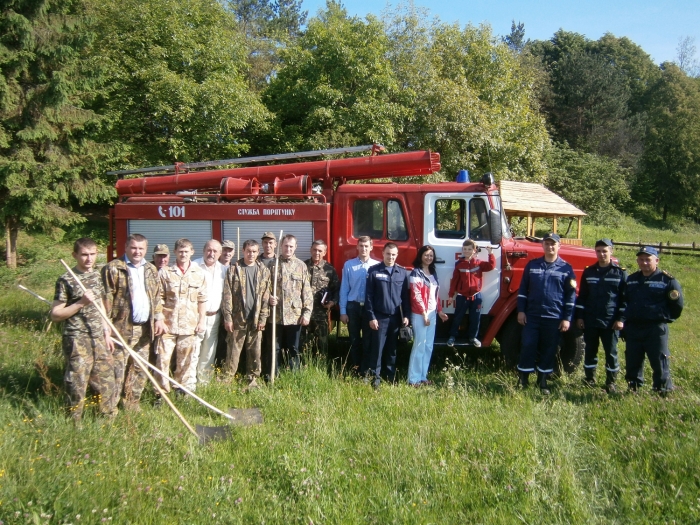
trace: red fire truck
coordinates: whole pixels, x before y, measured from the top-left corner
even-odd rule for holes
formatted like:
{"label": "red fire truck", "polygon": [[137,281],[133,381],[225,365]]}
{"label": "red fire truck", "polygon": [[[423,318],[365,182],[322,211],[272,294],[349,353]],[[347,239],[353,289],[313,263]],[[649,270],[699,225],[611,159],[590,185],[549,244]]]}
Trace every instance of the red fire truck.
{"label": "red fire truck", "polygon": [[[435,249],[442,304],[448,314],[455,310],[447,295],[449,282],[464,239],[471,238],[481,247],[493,245],[498,269],[484,274],[482,320],[480,337],[485,347],[497,339],[508,364],[514,364],[519,354],[520,327],[516,320],[516,300],[523,269],[527,261],[542,255],[541,243],[535,238],[513,238],[503,211],[498,189],[491,174],[487,174],[478,182],[470,182],[462,171],[455,182],[401,184],[385,180],[396,177],[431,175],[440,170],[439,153],[419,151],[390,154],[382,152],[383,148],[374,145],[359,147],[156,167],[116,172],[119,199],[110,213],[110,237],[109,258],[122,255],[127,236],[131,233],[145,234],[152,247],[156,242],[172,245],[179,238],[190,238],[198,253],[208,239],[233,240],[260,239],[264,231],[296,235],[298,241],[297,256],[307,259],[312,240],[324,239],[329,247],[328,259],[340,274],[344,262],[356,256],[357,237],[368,235],[373,239],[373,257],[381,260],[383,245],[393,241],[399,248],[398,264],[410,267],[420,246],[430,243]],[[571,370],[581,361],[583,350],[582,338],[573,329],[563,337],[560,354],[563,370]],[[559,255],[573,265],[579,279],[584,267],[596,261],[594,250],[563,245]],[[299,162],[303,157],[348,155],[369,151],[369,155]],[[146,175],[139,178],[124,178],[132,175]],[[221,169],[225,164],[239,167]],[[483,249],[478,257],[487,257]]]}

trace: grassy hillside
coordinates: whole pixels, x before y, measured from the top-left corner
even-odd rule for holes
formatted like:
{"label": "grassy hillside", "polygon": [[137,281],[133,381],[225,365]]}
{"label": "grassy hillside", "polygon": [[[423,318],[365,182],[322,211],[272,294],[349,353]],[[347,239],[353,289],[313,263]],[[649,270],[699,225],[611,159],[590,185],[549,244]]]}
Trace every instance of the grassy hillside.
{"label": "grassy hillside", "polygon": [[[327,375],[324,362],[312,359],[300,374],[283,373],[274,386],[244,395],[239,383],[216,382],[198,393],[220,408],[260,406],[266,420],[262,426],[234,430],[232,440],[200,446],[166,407],[152,409],[148,393],[141,414],[121,414],[111,426],[90,414],[79,431],[62,416],[60,337],[58,330],[45,331],[45,306],[14,287],[18,280],[50,299],[54,280],[62,271],[56,259],[69,257],[70,247],[44,238],[22,236],[20,248],[27,264],[15,272],[0,270],[0,523],[11,523],[537,523],[700,523],[700,395],[700,346],[695,335],[700,329],[696,298],[700,296],[700,258],[685,256],[662,257],[662,267],[679,277],[686,293],[686,311],[671,329],[672,373],[678,389],[668,399],[650,393],[610,395],[581,386],[582,372],[557,380],[552,397],[544,399],[535,391],[515,391],[515,376],[502,367],[496,347],[433,364],[431,375],[437,386],[416,390],[402,384],[375,392],[361,382]],[[612,228],[585,228],[586,244],[603,235],[617,239],[689,242],[700,239],[699,231],[690,227],[672,232],[645,227],[631,221]],[[177,404],[192,424],[224,425],[224,421],[189,400]],[[618,251],[622,264],[634,268],[634,251]]]}

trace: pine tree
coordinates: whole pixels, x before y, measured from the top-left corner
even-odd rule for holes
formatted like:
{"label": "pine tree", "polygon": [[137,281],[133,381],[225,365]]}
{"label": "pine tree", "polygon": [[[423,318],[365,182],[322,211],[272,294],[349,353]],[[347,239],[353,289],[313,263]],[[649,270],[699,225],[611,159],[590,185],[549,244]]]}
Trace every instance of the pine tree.
{"label": "pine tree", "polygon": [[90,46],[90,34],[84,30],[84,15],[77,0],[4,0],[0,16],[0,217],[5,225],[7,265],[13,269],[17,265],[16,242],[21,227],[49,230],[83,221],[70,205],[104,200],[110,196],[112,190],[96,177],[98,160],[105,150],[90,140],[90,132],[98,123],[98,117],[85,107],[99,80],[90,73],[90,61],[85,59],[85,52]]}

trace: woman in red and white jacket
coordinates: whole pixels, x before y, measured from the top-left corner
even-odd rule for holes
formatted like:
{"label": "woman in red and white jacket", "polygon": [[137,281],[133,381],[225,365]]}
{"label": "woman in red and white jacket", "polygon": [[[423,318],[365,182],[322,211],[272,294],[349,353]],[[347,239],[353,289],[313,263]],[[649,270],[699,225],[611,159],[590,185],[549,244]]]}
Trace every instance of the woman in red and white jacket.
{"label": "woman in red and white jacket", "polygon": [[417,386],[428,384],[427,376],[430,360],[432,355],[437,315],[445,322],[448,316],[442,310],[439,299],[439,285],[436,273],[435,262],[435,251],[433,247],[426,245],[419,249],[417,256],[413,263],[414,268],[409,277],[409,294],[411,306],[411,316],[414,333],[414,341],[410,356],[408,374],[408,381],[410,385]]}

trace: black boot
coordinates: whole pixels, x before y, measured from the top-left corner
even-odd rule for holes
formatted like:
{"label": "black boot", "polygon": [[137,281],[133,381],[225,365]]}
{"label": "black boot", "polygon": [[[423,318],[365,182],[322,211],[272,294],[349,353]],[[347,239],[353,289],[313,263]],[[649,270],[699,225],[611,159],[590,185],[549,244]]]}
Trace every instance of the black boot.
{"label": "black boot", "polygon": [[617,391],[616,384],[616,379],[617,373],[608,371],[606,373],[606,384],[605,388],[608,393],[614,393]]}
{"label": "black boot", "polygon": [[585,385],[589,387],[595,387],[596,383],[595,378],[595,368],[584,368],[585,376],[586,377],[582,380],[584,384]]}
{"label": "black boot", "polygon": [[517,386],[521,389],[527,389],[529,385],[529,376],[530,374],[526,372],[519,372],[519,377]]}
{"label": "black boot", "polygon": [[545,396],[550,395],[550,391],[547,385],[547,375],[546,373],[538,372],[538,385],[540,389],[540,393]]}

